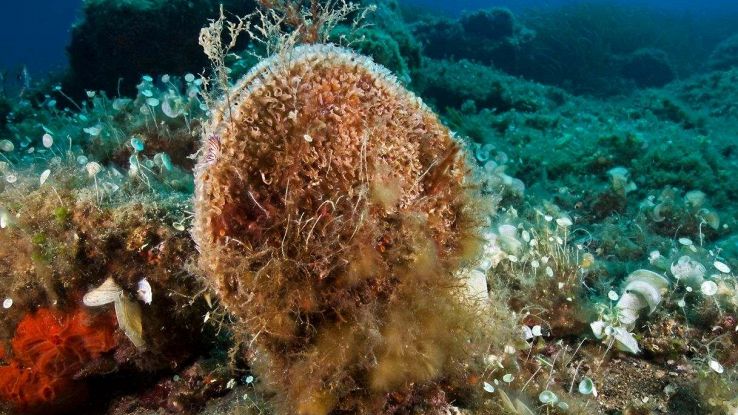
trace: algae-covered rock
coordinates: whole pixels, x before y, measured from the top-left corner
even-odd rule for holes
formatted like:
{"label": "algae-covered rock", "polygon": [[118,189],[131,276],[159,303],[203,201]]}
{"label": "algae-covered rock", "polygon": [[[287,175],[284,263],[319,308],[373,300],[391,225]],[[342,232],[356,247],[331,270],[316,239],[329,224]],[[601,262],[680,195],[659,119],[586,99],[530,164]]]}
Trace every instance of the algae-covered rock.
{"label": "algae-covered rock", "polygon": [[[197,42],[197,36],[201,27],[216,15],[220,2],[208,0],[136,0],[128,1],[106,0],[94,0],[84,2],[81,21],[74,25],[68,50],[70,70],[65,86],[79,94],[85,89],[104,90],[112,95],[122,92],[128,95],[143,74],[153,75],[195,73],[200,73],[208,66],[208,62]],[[256,3],[249,1],[226,1],[223,6],[232,14],[243,15],[254,9]]]}
{"label": "algae-covered rock", "polygon": [[513,70],[516,66],[521,47],[535,35],[518,21],[508,9],[494,8],[487,10],[481,10],[465,14],[460,19],[451,19],[443,17],[425,20],[415,23],[413,27],[413,32],[423,46],[424,55],[436,59],[466,59],[473,60],[505,70]]}
{"label": "algae-covered rock", "polygon": [[404,84],[410,84],[412,80],[414,71],[420,66],[421,56],[421,46],[404,20],[401,8],[398,2],[394,0],[380,0],[373,4],[373,8],[365,23],[359,27],[340,25],[336,27],[331,35],[331,39],[334,43],[349,45],[354,50],[370,57],[376,62],[386,67]]}
{"label": "algae-covered rock", "polygon": [[514,16],[510,10],[502,8],[495,8],[497,9],[480,10],[468,13],[462,16],[460,22],[465,32],[473,36],[492,41],[497,41],[514,36],[516,29],[516,21]]}
{"label": "algae-covered rock", "polygon": [[[0,372],[0,401],[7,407],[28,412],[63,413],[72,403],[99,413],[116,392],[138,393],[146,385],[142,380],[170,373],[208,349],[213,341],[203,320],[208,311],[217,314],[202,296],[203,283],[190,272],[189,262],[196,249],[185,229],[192,178],[186,170],[192,134],[200,124],[192,119],[200,111],[179,88],[184,85],[196,89],[193,80],[168,79],[165,91],[146,76],[138,97],[110,99],[102,92],[90,92],[74,114],[59,112],[50,94],[37,104],[24,100],[14,103],[0,166],[0,226],[3,309],[0,332],[4,353]],[[45,320],[48,315],[58,323],[46,331],[27,330]],[[40,343],[31,353],[18,344]],[[84,402],[67,399],[73,395],[84,399],[89,392],[93,397]],[[16,382],[12,370],[20,370],[26,377]],[[129,383],[121,386],[118,376],[129,378]],[[158,99],[168,102],[164,110]],[[29,360],[47,362],[39,366]],[[65,346],[53,346],[55,341]]]}
{"label": "algae-covered rock", "polygon": [[733,35],[718,44],[709,57],[708,64],[710,69],[715,70],[726,70],[738,66],[738,35]]}
{"label": "algae-covered rock", "polygon": [[[101,206],[95,196],[95,190],[71,184],[73,170],[60,171],[55,169],[54,175],[39,187],[37,177],[21,175],[12,187],[6,186],[0,193],[0,204],[8,220],[0,233],[0,261],[3,265],[2,277],[6,280],[0,295],[9,304],[0,323],[0,331],[4,345],[13,344],[13,354],[7,346],[7,358],[24,359],[17,345],[21,334],[14,331],[35,310],[48,310],[63,322],[65,318],[86,320],[88,315],[109,319],[113,341],[93,355],[83,351],[47,356],[50,367],[69,365],[75,370],[60,372],[37,366],[34,373],[64,382],[65,386],[41,401],[11,399],[11,406],[35,410],[46,407],[53,414],[64,404],[64,394],[82,393],[88,378],[113,371],[124,371],[133,379],[148,373],[174,369],[204,348],[208,341],[199,336],[206,305],[201,298],[195,307],[191,305],[202,286],[187,270],[187,260],[194,252],[194,245],[186,233],[173,228],[174,213],[189,203],[183,197],[138,197]],[[116,294],[138,312],[113,313],[113,305],[93,307],[81,297],[101,284],[107,279],[121,291]],[[68,340],[70,345],[77,341],[92,342],[100,336],[100,332],[83,331]],[[126,327],[139,326],[138,338],[134,338]]]}
{"label": "algae-covered rock", "polygon": [[352,31],[346,27],[339,27],[334,31],[334,36],[351,44],[352,48],[363,54],[371,57],[376,62],[386,67],[390,70],[404,83],[409,83],[411,79],[408,65],[404,57],[396,40],[386,32],[377,30],[371,27]]}
{"label": "algae-covered rock", "polygon": [[621,72],[623,76],[634,81],[639,87],[644,88],[662,86],[670,82],[676,78],[675,70],[670,62],[666,52],[658,49],[640,49],[635,51],[626,57],[622,65]]}
{"label": "algae-covered rock", "polygon": [[555,89],[547,89],[538,84],[525,82],[487,66],[465,60],[457,61],[426,59],[418,71],[413,85],[416,90],[430,102],[440,109],[444,109],[448,107],[460,108],[466,102],[473,102],[474,106],[480,108],[489,108],[496,112],[518,111],[528,113],[533,113],[550,106],[555,106],[557,101],[564,97]]}

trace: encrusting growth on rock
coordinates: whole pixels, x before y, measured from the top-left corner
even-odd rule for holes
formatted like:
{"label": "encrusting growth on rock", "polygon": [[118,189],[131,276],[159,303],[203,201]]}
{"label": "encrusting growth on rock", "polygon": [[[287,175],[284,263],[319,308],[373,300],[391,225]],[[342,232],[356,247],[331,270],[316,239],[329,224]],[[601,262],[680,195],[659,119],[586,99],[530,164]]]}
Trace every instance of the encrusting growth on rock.
{"label": "encrusting growth on rock", "polygon": [[283,413],[303,414],[352,413],[379,413],[399,408],[417,394],[433,394],[436,398],[423,400],[431,412],[448,403],[436,397],[454,389],[454,379],[466,384],[467,358],[480,333],[478,311],[462,293],[464,282],[453,274],[478,253],[481,210],[468,177],[469,169],[452,134],[420,100],[402,88],[387,70],[352,52],[332,45],[300,46],[259,63],[230,93],[231,109],[217,108],[205,135],[196,172],[194,236],[200,251],[199,264],[228,308],[241,319],[240,326],[253,347],[251,360],[256,373],[277,396],[276,403]]}

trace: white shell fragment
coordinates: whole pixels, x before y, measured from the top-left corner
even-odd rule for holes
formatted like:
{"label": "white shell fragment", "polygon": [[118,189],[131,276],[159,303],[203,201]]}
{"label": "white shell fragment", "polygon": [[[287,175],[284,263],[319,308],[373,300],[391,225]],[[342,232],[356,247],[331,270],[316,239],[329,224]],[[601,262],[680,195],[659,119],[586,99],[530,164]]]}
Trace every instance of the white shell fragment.
{"label": "white shell fragment", "polygon": [[724,372],[724,368],[723,367],[718,361],[714,360],[710,360],[709,365],[710,368],[714,371],[719,374],[721,374]]}
{"label": "white shell fragment", "polygon": [[564,216],[564,217],[557,218],[556,221],[557,225],[564,228],[569,227],[573,224],[572,220],[568,217]]}
{"label": "white shell fragment", "polygon": [[680,238],[679,237],[678,242],[682,245],[687,246],[691,246],[693,245],[693,241],[691,239],[684,237]]}
{"label": "white shell fragment", "polygon": [[2,140],[0,140],[0,151],[7,152],[12,152],[15,148],[14,144],[10,141],[6,139]]}
{"label": "white shell fragment", "polygon": [[110,276],[98,287],[85,294],[83,298],[83,303],[87,306],[93,307],[105,305],[119,300],[124,294],[122,289]]}
{"label": "white shell fragment", "polygon": [[657,261],[661,258],[661,253],[657,250],[653,250],[655,251],[651,251],[649,255],[649,262],[652,264]]}
{"label": "white shell fragment", "polygon": [[143,331],[140,305],[136,302],[130,300],[125,294],[122,288],[110,277],[98,287],[88,292],[83,298],[83,303],[89,307],[102,306],[110,303],[114,303],[117,321],[119,326],[131,342],[138,348],[142,348],[146,345],[143,336]]}
{"label": "white shell fragment", "polygon": [[115,302],[115,311],[119,326],[131,342],[139,349],[145,347],[145,342],[143,338],[143,331],[140,305],[136,302],[132,301],[125,296],[122,296],[120,300]]}
{"label": "white shell fragment", "polygon": [[523,325],[522,328],[523,336],[526,341],[534,338],[536,336],[534,336],[529,326]]}
{"label": "white shell fragment", "polygon": [[615,347],[619,350],[629,352],[633,354],[638,354],[640,351],[637,341],[633,335],[633,334],[621,327],[617,327],[619,328],[614,328]]}
{"label": "white shell fragment", "polygon": [[93,177],[97,175],[102,169],[102,167],[99,163],[95,162],[90,162],[86,163],[85,168],[87,170],[88,176],[92,178]]}
{"label": "white shell fragment", "polygon": [[162,112],[170,118],[176,118],[182,114],[183,110],[178,103],[176,99],[170,97],[166,97],[161,103]]}
{"label": "white shell fragment", "polygon": [[137,296],[139,300],[140,300],[146,304],[151,304],[153,297],[152,289],[149,283],[146,278],[144,278],[138,282],[137,292]]}
{"label": "white shell fragment", "polygon": [[637,270],[631,273],[626,283],[625,292],[634,292],[643,296],[652,314],[655,310],[662,299],[662,295],[668,290],[669,286],[668,280],[659,274],[646,270]]}
{"label": "white shell fragment", "polygon": [[532,327],[531,332],[533,336],[538,337],[542,336],[542,328],[540,325],[536,325]]}
{"label": "white shell fragment", "polygon": [[41,173],[39,180],[40,181],[40,185],[42,185],[45,183],[49,176],[51,172],[49,169],[47,169]]}
{"label": "white shell fragment", "polygon": [[85,128],[83,128],[83,131],[92,136],[99,136],[102,131],[102,126],[98,124],[98,125],[93,126]]}
{"label": "white shell fragment", "polygon": [[719,272],[727,274],[731,271],[729,267],[729,266],[722,262],[718,261],[714,261],[713,265]]}
{"label": "white shell fragment", "polygon": [[711,296],[715,295],[718,291],[718,287],[716,283],[712,281],[706,281],[701,284],[701,292],[706,296]]}
{"label": "white shell fragment", "polygon": [[3,301],[2,305],[4,309],[8,309],[12,307],[13,303],[13,299],[11,298],[7,298]]}
{"label": "white shell fragment", "polygon": [[471,299],[479,301],[489,301],[489,296],[485,273],[477,269],[462,269],[457,274],[458,278],[465,282],[466,290],[466,295]]}
{"label": "white shell fragment", "polygon": [[633,271],[626,280],[624,292],[616,306],[620,311],[620,321],[627,326],[633,325],[637,319],[639,314],[642,309],[647,308],[649,313],[653,313],[663,298],[663,294],[667,291],[669,284],[668,280],[662,276],[654,272],[643,269]]}
{"label": "white shell fragment", "polygon": [[702,264],[685,255],[681,257],[677,260],[676,264],[672,263],[670,269],[674,277],[686,285],[695,288],[699,286],[703,280],[706,270]]}
{"label": "white shell fragment", "polygon": [[605,336],[604,332],[606,325],[605,321],[600,320],[598,320],[591,323],[590,322],[590,326],[593,332],[594,336],[598,339],[601,339]]}
{"label": "white shell fragment", "polygon": [[[669,281],[661,275],[644,269],[639,269],[630,274],[626,280],[623,293],[615,307],[619,310],[617,321],[613,324],[599,319],[589,324],[596,339],[610,338],[614,340],[614,346],[619,350],[636,354],[640,352],[637,341],[631,332],[642,310],[648,309],[649,314],[654,312],[669,287]],[[608,295],[612,301],[618,297]]]}
{"label": "white shell fragment", "polygon": [[42,143],[45,148],[49,148],[53,146],[54,141],[52,136],[48,133],[45,133],[42,137]]}
{"label": "white shell fragment", "polygon": [[5,229],[8,225],[10,221],[10,219],[8,213],[4,211],[0,210],[0,229]]}

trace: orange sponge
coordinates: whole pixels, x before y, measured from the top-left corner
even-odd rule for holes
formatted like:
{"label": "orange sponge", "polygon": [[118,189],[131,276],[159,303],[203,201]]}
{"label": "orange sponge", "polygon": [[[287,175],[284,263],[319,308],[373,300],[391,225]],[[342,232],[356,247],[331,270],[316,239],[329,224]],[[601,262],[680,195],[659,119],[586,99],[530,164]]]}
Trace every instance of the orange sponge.
{"label": "orange sponge", "polygon": [[19,324],[12,342],[13,359],[6,359],[7,365],[0,367],[0,399],[4,401],[20,412],[52,411],[59,404],[67,400],[75,385],[74,376],[88,363],[116,347],[114,336],[115,320],[109,314],[93,317],[84,310],[80,308],[67,313],[42,307],[34,313],[27,314]]}

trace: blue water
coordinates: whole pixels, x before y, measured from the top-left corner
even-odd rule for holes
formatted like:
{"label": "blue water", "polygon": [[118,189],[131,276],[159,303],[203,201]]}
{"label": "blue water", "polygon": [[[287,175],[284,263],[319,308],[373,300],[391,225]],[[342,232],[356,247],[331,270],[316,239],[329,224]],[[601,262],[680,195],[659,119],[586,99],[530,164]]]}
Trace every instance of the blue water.
{"label": "blue water", "polygon": [[73,0],[41,0],[17,1],[3,0],[2,5],[2,13],[0,13],[0,69],[15,72],[23,65],[27,65],[29,71],[33,74],[38,74],[63,67],[66,61],[65,47],[69,40],[70,29],[81,6],[81,1]]}
{"label": "blue water", "polygon": [[[424,6],[454,14],[464,10],[469,10],[499,6],[509,8],[514,11],[519,11],[533,7],[553,7],[580,2],[569,0],[463,0],[455,1],[433,0],[408,0],[404,3]],[[711,0],[707,1],[691,0],[614,0],[603,3],[616,3],[626,5],[645,6],[659,9],[699,14],[719,12],[738,12],[738,1],[732,0]]]}

